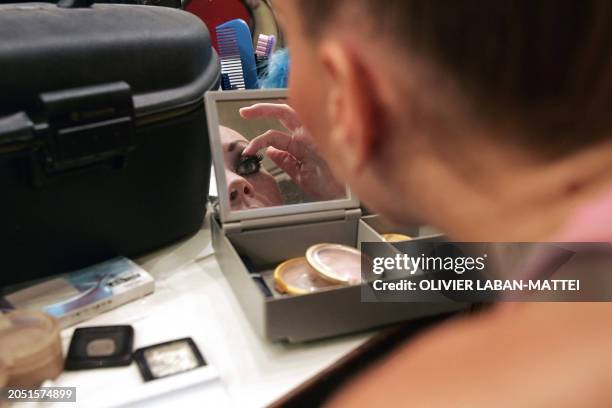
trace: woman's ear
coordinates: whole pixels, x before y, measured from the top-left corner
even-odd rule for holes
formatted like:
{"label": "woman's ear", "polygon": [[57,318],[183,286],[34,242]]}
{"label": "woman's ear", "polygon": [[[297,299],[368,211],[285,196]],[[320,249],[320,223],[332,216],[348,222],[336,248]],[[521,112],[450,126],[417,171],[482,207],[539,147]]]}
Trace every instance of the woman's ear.
{"label": "woman's ear", "polygon": [[352,51],[349,45],[345,44],[338,40],[334,40],[321,43],[320,54],[329,86],[326,110],[328,123],[330,128],[329,143],[344,170],[355,174],[360,172],[368,162],[380,142],[377,138],[381,133],[379,127],[383,120],[378,113],[380,100],[378,100],[367,64],[360,60],[361,54]]}

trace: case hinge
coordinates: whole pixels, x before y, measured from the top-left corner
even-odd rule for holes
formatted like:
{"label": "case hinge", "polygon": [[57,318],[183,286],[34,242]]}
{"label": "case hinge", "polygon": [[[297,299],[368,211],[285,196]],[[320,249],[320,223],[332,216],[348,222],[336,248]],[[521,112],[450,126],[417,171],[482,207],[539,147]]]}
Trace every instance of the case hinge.
{"label": "case hinge", "polygon": [[360,208],[344,210],[334,210],[324,211],[302,214],[289,215],[249,220],[244,220],[237,222],[228,222],[223,224],[223,229],[226,234],[238,233],[241,232],[266,228],[305,224],[334,221],[359,219],[362,213]]}
{"label": "case hinge", "polygon": [[46,123],[37,126],[37,132],[41,132],[45,141],[42,153],[43,168],[48,175],[101,162],[112,161],[115,166],[124,166],[127,154],[135,148],[133,133],[134,111],[132,93],[129,85],[123,81],[122,82],[52,92],[41,94],[40,99]]}

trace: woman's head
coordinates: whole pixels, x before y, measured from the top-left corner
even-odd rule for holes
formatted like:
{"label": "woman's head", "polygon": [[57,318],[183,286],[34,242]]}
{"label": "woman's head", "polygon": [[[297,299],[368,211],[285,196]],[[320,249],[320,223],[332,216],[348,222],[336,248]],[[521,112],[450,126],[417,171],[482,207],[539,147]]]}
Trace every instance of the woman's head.
{"label": "woman's head", "polygon": [[231,210],[240,210],[281,205],[283,201],[276,181],[257,161],[243,161],[242,152],[248,144],[248,140],[239,133],[229,128],[221,126],[220,131],[225,167],[225,173]]}
{"label": "woman's head", "polygon": [[612,135],[612,5],[609,1],[521,0],[478,1],[406,0],[290,0],[276,3],[287,36],[292,59],[290,101],[313,134],[335,171],[374,209],[406,222],[408,216],[443,225],[471,208],[457,208],[457,203],[473,203],[474,209],[511,200],[513,185],[510,174],[531,175],[515,193],[526,194],[531,180],[543,183],[553,177],[556,189],[568,189],[580,181],[561,178],[547,171],[578,151],[606,142]]}

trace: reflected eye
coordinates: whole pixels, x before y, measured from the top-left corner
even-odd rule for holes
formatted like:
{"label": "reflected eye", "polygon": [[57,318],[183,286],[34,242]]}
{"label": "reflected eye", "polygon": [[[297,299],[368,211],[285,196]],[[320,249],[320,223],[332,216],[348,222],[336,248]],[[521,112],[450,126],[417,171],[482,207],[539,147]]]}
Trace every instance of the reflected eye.
{"label": "reflected eye", "polygon": [[254,174],[260,171],[261,167],[261,161],[263,160],[263,156],[259,155],[254,156],[242,156],[239,160],[235,171],[238,175],[242,176],[246,176]]}

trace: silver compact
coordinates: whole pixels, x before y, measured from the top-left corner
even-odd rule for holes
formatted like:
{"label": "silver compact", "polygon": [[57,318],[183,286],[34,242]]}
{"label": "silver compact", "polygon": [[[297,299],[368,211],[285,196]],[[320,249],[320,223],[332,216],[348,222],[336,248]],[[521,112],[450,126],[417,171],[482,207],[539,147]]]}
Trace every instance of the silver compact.
{"label": "silver compact", "polygon": [[191,338],[183,338],[139,349],[134,352],[134,358],[137,363],[142,376],[145,381],[150,381],[182,373],[206,365],[205,361],[199,350]]}

